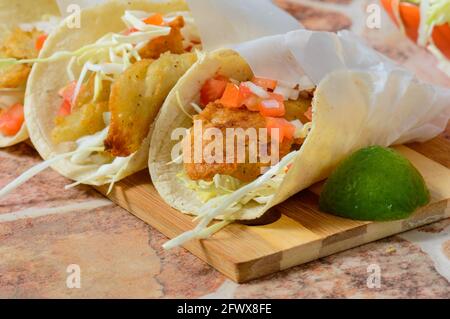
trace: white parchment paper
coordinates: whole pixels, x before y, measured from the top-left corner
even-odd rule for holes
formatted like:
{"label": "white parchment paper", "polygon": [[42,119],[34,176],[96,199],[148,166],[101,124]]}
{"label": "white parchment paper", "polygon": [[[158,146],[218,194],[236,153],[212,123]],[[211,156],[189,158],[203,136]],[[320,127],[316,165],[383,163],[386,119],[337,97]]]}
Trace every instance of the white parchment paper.
{"label": "white parchment paper", "polygon": [[[444,131],[450,118],[450,89],[431,85],[417,79],[415,75],[366,45],[360,38],[348,31],[336,33],[301,30],[297,30],[286,34],[258,39],[234,47],[247,61],[256,75],[294,84],[298,84],[307,89],[310,85],[319,86],[327,76],[327,91],[333,90],[329,95],[341,95],[340,102],[354,103],[355,100],[348,88],[355,84],[344,81],[365,81],[370,77],[372,83],[358,91],[362,98],[359,107],[369,111],[372,119],[385,127],[384,136],[374,142],[386,146],[414,141],[425,141],[434,137]],[[347,72],[353,76],[343,77],[341,72]],[[329,99],[329,103],[333,103],[333,99]],[[336,79],[333,83],[333,73]]]}

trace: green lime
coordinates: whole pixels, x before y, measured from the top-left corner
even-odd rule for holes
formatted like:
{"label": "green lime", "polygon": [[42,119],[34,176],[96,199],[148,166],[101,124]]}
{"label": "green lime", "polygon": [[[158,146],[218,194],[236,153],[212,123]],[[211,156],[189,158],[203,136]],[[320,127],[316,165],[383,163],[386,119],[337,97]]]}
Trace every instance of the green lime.
{"label": "green lime", "polygon": [[420,173],[406,158],[394,150],[377,146],[373,146],[356,152],[343,162],[329,178],[321,195],[319,203],[320,209],[325,212],[352,219],[370,221],[387,221],[407,218],[419,208],[428,204],[430,200],[430,194]]}

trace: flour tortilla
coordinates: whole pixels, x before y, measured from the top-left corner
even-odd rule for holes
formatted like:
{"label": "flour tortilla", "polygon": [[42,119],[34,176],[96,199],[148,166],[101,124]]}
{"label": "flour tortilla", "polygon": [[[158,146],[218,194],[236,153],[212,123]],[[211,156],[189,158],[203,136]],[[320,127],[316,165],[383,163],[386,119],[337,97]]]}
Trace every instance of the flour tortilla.
{"label": "flour tortilla", "polygon": [[[242,220],[252,220],[260,217],[271,208],[299,192],[322,180],[326,179],[342,160],[356,150],[371,145],[389,146],[393,144],[432,138],[441,132],[434,130],[420,131],[432,121],[448,122],[450,91],[436,88],[418,81],[406,72],[399,70],[388,72],[383,70],[368,72],[347,70],[343,69],[331,72],[321,80],[316,89],[313,104],[313,118],[312,129],[278,191],[270,202],[266,205],[251,202],[242,209],[236,217]],[[184,185],[177,176],[183,169],[183,164],[172,163],[171,153],[173,147],[180,141],[171,141],[171,134],[175,128],[192,128],[192,119],[182,112],[178,112],[177,91],[182,105],[187,106],[192,102],[198,102],[199,92],[204,82],[218,73],[242,81],[252,76],[250,68],[242,57],[232,50],[221,50],[213,53],[198,62],[179,82],[167,99],[156,122],[151,144],[149,166],[153,183],[163,199],[173,207],[184,213],[196,215],[203,204],[198,198],[195,192]]]}
{"label": "flour tortilla", "polygon": [[[59,11],[55,0],[40,0],[38,7],[35,0],[24,0],[20,1],[0,0],[0,44],[7,37],[12,29],[17,27],[21,24],[28,23],[33,23],[41,20],[44,15],[59,16]],[[25,123],[15,136],[4,136],[0,134],[0,148],[8,147],[24,141],[28,139],[28,132]],[[8,92],[0,92],[0,105],[8,106],[17,103],[23,103],[24,97],[24,92]]]}
{"label": "flour tortilla", "polygon": [[[55,125],[54,120],[58,112],[61,100],[58,95],[58,91],[68,83],[69,79],[66,74],[66,67],[70,59],[49,63],[39,63],[35,65],[31,74],[26,94],[25,107],[25,116],[31,140],[42,158],[46,160],[57,154],[69,151],[67,144],[56,145],[52,142],[51,133]],[[125,28],[121,19],[125,10],[140,10],[165,14],[176,11],[186,11],[187,7],[184,1],[157,2],[153,1],[125,1],[114,1],[81,11],[81,29],[70,29],[64,22],[48,39],[45,47],[41,53],[41,57],[50,57],[54,51],[73,51],[87,45],[95,42],[109,32],[121,32]],[[61,160],[51,167],[64,176],[73,180],[81,182],[99,170],[100,165],[76,165],[67,160]],[[141,147],[132,157],[127,167],[123,169],[117,180],[127,177],[147,167],[149,144],[150,140],[146,138],[143,142]],[[103,177],[86,183],[93,185],[103,185],[106,181]]]}

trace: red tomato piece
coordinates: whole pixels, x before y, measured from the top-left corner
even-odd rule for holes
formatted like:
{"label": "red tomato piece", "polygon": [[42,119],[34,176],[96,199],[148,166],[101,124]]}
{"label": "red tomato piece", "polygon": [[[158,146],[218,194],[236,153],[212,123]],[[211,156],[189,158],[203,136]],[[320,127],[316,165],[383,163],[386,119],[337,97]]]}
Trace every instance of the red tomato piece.
{"label": "red tomato piece", "polygon": [[286,119],[282,118],[266,117],[266,126],[269,131],[270,135],[273,130],[278,129],[279,133],[279,142],[282,143],[285,139],[290,140],[294,139],[295,131],[296,129],[294,125],[287,121]]}
{"label": "red tomato piece", "polygon": [[201,105],[205,106],[211,102],[214,102],[222,97],[224,93],[227,86],[228,81],[225,77],[220,76],[207,80],[203,86],[200,93],[201,95],[201,99],[200,101]]}
{"label": "red tomato piece", "polygon": [[46,40],[47,40],[48,36],[47,34],[43,34],[38,37],[35,44],[35,47],[37,51],[41,51],[44,45]]}
{"label": "red tomato piece", "polygon": [[0,132],[5,136],[15,136],[20,130],[24,122],[24,113],[23,104],[17,103],[5,110],[0,113]]}
{"label": "red tomato piece", "polygon": [[268,79],[255,77],[252,81],[255,84],[267,90],[271,90],[273,91],[277,87],[278,83],[276,80],[272,80]]}
{"label": "red tomato piece", "polygon": [[155,25],[160,26],[164,24],[164,19],[162,15],[160,14],[155,14],[151,16],[142,21],[149,25]]}

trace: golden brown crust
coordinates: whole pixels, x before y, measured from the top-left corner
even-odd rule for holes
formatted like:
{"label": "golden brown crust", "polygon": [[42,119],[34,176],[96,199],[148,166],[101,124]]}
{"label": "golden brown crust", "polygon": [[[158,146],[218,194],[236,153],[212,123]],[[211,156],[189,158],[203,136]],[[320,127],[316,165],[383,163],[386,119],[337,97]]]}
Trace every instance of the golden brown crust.
{"label": "golden brown crust", "polygon": [[23,87],[26,85],[28,77],[31,71],[31,66],[22,64],[20,65],[14,65],[10,67],[7,67],[3,69],[0,69],[0,88],[18,88]]}
{"label": "golden brown crust", "polygon": [[139,149],[143,141],[148,135],[151,126],[167,96],[180,78],[193,64],[196,60],[196,54],[185,54],[181,55],[171,54],[165,54],[155,61],[147,60],[143,60],[135,64],[126,71],[113,85],[111,93],[110,106],[110,110],[112,117],[111,125],[108,137],[105,142],[106,148],[115,156],[120,156],[125,157],[131,155]]}
{"label": "golden brown crust", "polygon": [[63,142],[75,141],[84,136],[95,134],[105,128],[103,114],[108,111],[108,102],[102,102],[98,103],[89,103],[82,106],[67,116],[60,116],[56,117],[56,125],[52,132],[52,139],[56,145]]}
{"label": "golden brown crust", "polygon": [[[36,39],[44,33],[34,30],[30,32],[24,31],[19,28],[15,28],[5,40],[0,47],[0,57],[6,58],[25,59],[32,59],[37,57],[39,52],[35,47]],[[1,69],[0,70],[0,88],[17,88],[25,86],[31,69],[30,65],[20,64],[22,65],[15,65]]]}
{"label": "golden brown crust", "polygon": [[149,106],[149,100],[145,93],[145,81],[149,65],[152,63],[152,60],[143,60],[134,64],[124,72],[112,86],[110,100],[111,124],[108,137],[105,141],[105,146],[107,150],[111,152],[113,156],[128,156],[135,152],[139,147],[142,140],[148,133],[149,131],[139,132],[140,126],[137,122],[147,113]]}
{"label": "golden brown crust", "polygon": [[[246,138],[245,145],[245,152],[246,156],[245,163],[238,163],[238,151],[235,143],[234,153],[235,155],[232,163],[227,163],[226,140],[226,128],[233,128],[246,130],[250,128],[257,128],[257,134],[258,144],[261,140],[259,129],[266,128],[266,119],[258,112],[252,112],[245,108],[234,109],[226,108],[217,103],[211,103],[198,115],[193,119],[202,121],[203,135],[203,149],[213,142],[205,139],[205,132],[207,129],[214,128],[220,129],[224,137],[223,158],[222,163],[207,163],[204,158],[201,163],[196,163],[192,160],[184,165],[185,170],[189,178],[193,180],[204,180],[209,181],[213,179],[216,174],[231,176],[245,182],[251,182],[261,175],[263,168],[270,166],[270,163],[262,163],[258,153],[258,163],[251,163],[249,154],[250,148],[250,143],[248,138]],[[280,145],[279,153],[281,158],[291,151],[292,141],[284,140]],[[189,147],[191,147],[191,154],[194,154],[194,136],[190,136],[191,140]],[[271,138],[267,137],[267,148],[270,154]]]}
{"label": "golden brown crust", "polygon": [[183,17],[179,16],[169,24],[171,31],[169,35],[156,38],[151,41],[143,48],[139,52],[140,56],[144,59],[157,59],[164,53],[169,52],[173,54],[181,54],[185,52],[183,44],[183,37],[181,31],[185,24]]}
{"label": "golden brown crust", "polygon": [[43,35],[43,33],[34,29],[31,32],[25,31],[19,28],[15,28],[9,36],[5,40],[1,47],[0,51],[2,56],[11,58],[20,59],[32,59],[38,56],[39,52],[36,48],[36,42],[39,36]]}

